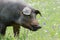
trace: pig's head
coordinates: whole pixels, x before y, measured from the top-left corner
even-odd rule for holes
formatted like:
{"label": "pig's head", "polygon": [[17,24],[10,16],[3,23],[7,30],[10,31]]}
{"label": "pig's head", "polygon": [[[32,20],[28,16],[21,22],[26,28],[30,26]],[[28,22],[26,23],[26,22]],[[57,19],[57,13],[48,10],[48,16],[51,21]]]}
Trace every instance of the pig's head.
{"label": "pig's head", "polygon": [[17,20],[17,24],[18,23],[25,28],[29,29],[30,30],[35,31],[41,28],[41,26],[39,26],[39,24],[36,18],[36,15],[39,14],[42,16],[40,12],[38,10],[32,9],[28,7],[25,7],[22,11],[22,12],[19,19]]}

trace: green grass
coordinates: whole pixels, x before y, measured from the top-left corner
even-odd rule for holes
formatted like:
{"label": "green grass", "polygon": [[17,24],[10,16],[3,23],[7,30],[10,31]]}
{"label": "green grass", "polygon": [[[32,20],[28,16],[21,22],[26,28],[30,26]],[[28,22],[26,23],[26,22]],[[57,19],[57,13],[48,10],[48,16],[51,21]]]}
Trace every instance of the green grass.
{"label": "green grass", "polygon": [[27,0],[27,2],[35,8],[37,9],[42,13],[43,17],[37,16],[37,19],[40,19],[38,20],[40,24],[42,27],[41,29],[35,32],[33,32],[23,28],[22,27],[20,31],[20,35],[19,39],[18,38],[14,38],[13,35],[13,31],[12,30],[13,28],[12,27],[8,27],[6,33],[5,37],[4,38],[2,37],[4,39],[1,39],[1,36],[0,39],[1,40],[5,39],[3,40],[60,40],[60,0],[28,0],[30,1]]}

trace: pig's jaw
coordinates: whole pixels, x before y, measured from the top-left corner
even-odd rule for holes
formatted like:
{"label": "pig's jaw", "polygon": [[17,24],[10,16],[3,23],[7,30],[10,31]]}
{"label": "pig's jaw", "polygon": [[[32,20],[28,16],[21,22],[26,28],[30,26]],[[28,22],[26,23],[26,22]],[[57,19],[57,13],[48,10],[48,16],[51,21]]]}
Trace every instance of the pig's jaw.
{"label": "pig's jaw", "polygon": [[21,25],[22,23],[22,17],[20,17],[16,20],[15,21],[16,23]]}

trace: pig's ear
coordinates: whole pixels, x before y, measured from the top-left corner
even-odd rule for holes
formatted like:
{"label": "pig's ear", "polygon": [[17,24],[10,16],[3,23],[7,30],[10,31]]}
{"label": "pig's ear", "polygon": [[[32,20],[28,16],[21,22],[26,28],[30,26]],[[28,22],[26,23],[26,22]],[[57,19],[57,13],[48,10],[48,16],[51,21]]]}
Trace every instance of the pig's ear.
{"label": "pig's ear", "polygon": [[35,10],[36,15],[37,14],[41,14],[39,15],[42,16],[41,12],[39,10]]}
{"label": "pig's ear", "polygon": [[30,15],[31,13],[31,9],[29,7],[25,7],[23,10],[23,14],[26,15]]}

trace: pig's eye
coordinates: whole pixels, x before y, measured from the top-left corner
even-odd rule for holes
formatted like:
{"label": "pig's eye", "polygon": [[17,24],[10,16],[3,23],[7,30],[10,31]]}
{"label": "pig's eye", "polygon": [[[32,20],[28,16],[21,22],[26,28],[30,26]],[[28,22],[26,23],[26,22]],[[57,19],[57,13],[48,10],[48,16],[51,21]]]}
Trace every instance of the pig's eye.
{"label": "pig's eye", "polygon": [[27,7],[26,6],[23,10],[23,14],[26,15],[30,15],[31,13],[31,9]]}

